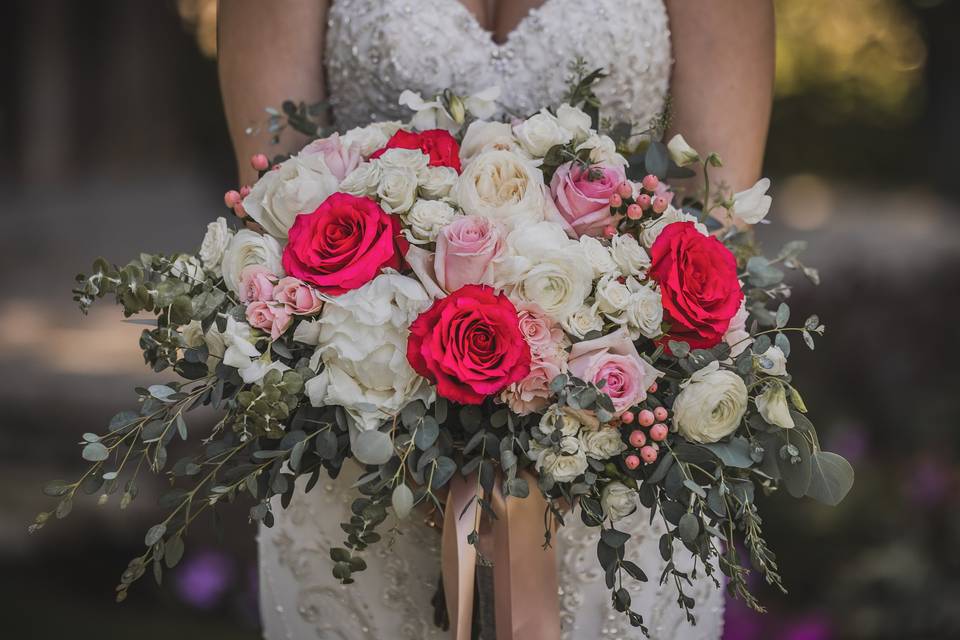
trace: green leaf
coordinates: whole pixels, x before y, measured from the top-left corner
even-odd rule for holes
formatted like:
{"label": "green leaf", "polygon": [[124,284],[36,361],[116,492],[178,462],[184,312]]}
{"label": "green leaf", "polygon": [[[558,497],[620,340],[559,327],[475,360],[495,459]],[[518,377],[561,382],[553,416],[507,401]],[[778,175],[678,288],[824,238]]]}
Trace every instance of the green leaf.
{"label": "green leaf", "polygon": [[353,440],[352,449],[357,460],[363,464],[377,465],[386,463],[394,454],[393,443],[389,435],[377,430],[361,431]]}
{"label": "green leaf", "polygon": [[806,495],[829,506],[835,506],[840,503],[852,487],[854,480],[854,470],[848,461],[840,455],[830,452],[818,451],[810,457],[811,479]]}
{"label": "green leaf", "polygon": [[726,467],[743,468],[748,468],[752,466],[753,462],[750,456],[750,445],[747,439],[739,436],[733,438],[728,442],[711,443],[699,445],[714,454]]}
{"label": "green leaf", "polygon": [[71,488],[69,484],[60,480],[56,480],[47,483],[43,488],[43,493],[50,497],[60,497],[67,494]]}
{"label": "green leaf", "polygon": [[516,477],[507,481],[505,488],[508,495],[520,498],[526,498],[529,494],[529,485],[525,478]]}
{"label": "green leaf", "polygon": [[391,499],[393,508],[397,518],[402,520],[407,518],[413,507],[414,499],[411,489],[406,484],[400,484],[394,488]]}
{"label": "green leaf", "polygon": [[184,553],[184,543],[180,535],[169,538],[165,544],[164,561],[168,569],[172,569],[178,564]]}
{"label": "green leaf", "polygon": [[601,532],[601,538],[606,544],[615,549],[624,546],[631,536],[627,533],[611,528],[609,529],[603,529]]}
{"label": "green leaf", "polygon": [[785,486],[792,497],[799,498],[806,494],[811,484],[811,452],[806,439],[799,433],[793,430],[782,430],[777,434],[780,445],[791,444],[797,448],[800,461],[793,464],[790,459],[785,460],[777,452],[778,460],[778,466]]}
{"label": "green leaf", "polygon": [[681,538],[686,544],[691,545],[695,542],[700,530],[700,520],[693,514],[688,512],[681,517],[678,526],[679,534]]}
{"label": "green leaf", "polygon": [[145,536],[144,542],[147,547],[152,546],[160,541],[166,532],[166,524],[161,523],[151,527],[148,531]]}
{"label": "green leaf", "polygon": [[440,431],[438,421],[432,416],[427,415],[423,416],[419,426],[417,427],[414,439],[416,447],[422,451],[427,449],[435,443],[439,435]]}
{"label": "green leaf", "polygon": [[451,459],[444,456],[440,456],[435,461],[436,466],[432,476],[431,488],[437,489],[445,485],[453,475],[457,467],[455,462]]}
{"label": "green leaf", "polygon": [[81,455],[83,459],[92,462],[99,462],[108,459],[110,454],[106,446],[99,442],[95,442],[93,443],[88,443],[82,450]]}

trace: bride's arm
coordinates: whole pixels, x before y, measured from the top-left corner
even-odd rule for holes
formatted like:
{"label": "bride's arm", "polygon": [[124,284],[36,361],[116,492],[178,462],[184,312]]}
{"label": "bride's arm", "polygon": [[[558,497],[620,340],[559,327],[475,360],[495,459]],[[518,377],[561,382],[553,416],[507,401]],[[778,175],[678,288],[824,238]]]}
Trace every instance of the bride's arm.
{"label": "bride's arm", "polygon": [[241,184],[251,184],[257,177],[249,162],[250,156],[261,151],[270,155],[293,151],[303,145],[303,139],[293,132],[285,132],[279,147],[269,145],[269,134],[262,130],[258,135],[247,135],[245,131],[250,125],[262,123],[266,117],[264,109],[269,106],[279,107],[286,98],[314,103],[324,99],[323,56],[324,38],[328,2],[324,0],[228,0],[218,4],[218,66],[221,90],[230,134],[237,159]]}
{"label": "bride's arm", "polygon": [[749,187],[760,175],[771,109],[774,71],[774,22],[772,0],[668,0],[667,5],[670,21],[675,61],[671,83],[673,119],[668,137],[674,132],[682,133],[687,142],[703,154],[714,151],[720,154],[725,167],[710,171],[711,182],[723,181],[736,191]]}

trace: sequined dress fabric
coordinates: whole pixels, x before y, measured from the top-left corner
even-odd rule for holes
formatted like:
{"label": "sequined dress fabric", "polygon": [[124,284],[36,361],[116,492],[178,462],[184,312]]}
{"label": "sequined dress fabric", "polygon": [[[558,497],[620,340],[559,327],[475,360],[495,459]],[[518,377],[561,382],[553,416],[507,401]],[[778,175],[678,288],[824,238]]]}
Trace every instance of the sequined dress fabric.
{"label": "sequined dress fabric", "polygon": [[[549,0],[528,14],[501,45],[458,0],[335,0],[329,10],[326,37],[327,86],[337,127],[346,129],[385,119],[406,119],[411,115],[396,103],[401,90],[411,89],[426,97],[448,87],[465,96],[498,84],[501,89],[501,115],[526,115],[542,106],[560,104],[570,79],[566,64],[581,57],[590,69],[602,67],[611,74],[596,87],[608,117],[644,125],[662,111],[667,93],[671,61],[668,19],[662,0]],[[287,510],[275,503],[276,526],[261,529],[259,536],[261,611],[266,640],[421,640],[450,637],[434,625],[433,599],[439,576],[439,535],[412,517],[390,544],[389,537],[366,553],[367,570],[356,575],[356,584],[341,586],[331,575],[330,547],[342,546],[344,535],[338,523],[348,520],[356,491],[350,488],[361,471],[348,466],[337,480],[322,480],[309,494],[298,490]],[[633,535],[628,555],[643,568],[651,581],[628,584],[634,609],[642,613],[654,640],[719,640],[723,626],[723,594],[703,572],[684,590],[696,600],[697,625],[689,625],[677,605],[673,583],[657,584],[663,565],[657,545],[664,528],[658,517],[651,525],[643,508],[619,525]],[[563,640],[625,639],[643,636],[613,609],[594,551],[598,533],[571,517],[556,541],[560,586],[559,597]]]}

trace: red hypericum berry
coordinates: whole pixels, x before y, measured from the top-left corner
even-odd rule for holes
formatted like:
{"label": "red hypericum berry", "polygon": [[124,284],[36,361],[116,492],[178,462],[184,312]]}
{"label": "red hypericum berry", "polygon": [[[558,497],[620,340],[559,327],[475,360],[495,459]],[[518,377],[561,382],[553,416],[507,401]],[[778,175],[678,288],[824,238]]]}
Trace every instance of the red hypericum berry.
{"label": "red hypericum berry", "polygon": [[666,420],[668,416],[668,410],[664,407],[660,406],[653,409],[654,416],[658,422],[662,422]]}
{"label": "red hypericum berry", "polygon": [[234,190],[228,190],[224,196],[224,200],[225,206],[232,209],[240,203],[242,199],[241,195],[238,191]]}
{"label": "red hypericum berry", "polygon": [[266,170],[269,166],[269,160],[265,154],[259,153],[253,155],[250,160],[251,165],[254,169],[258,171],[262,171]]}
{"label": "red hypericum berry", "polygon": [[632,411],[624,411],[621,415],[621,421],[625,424],[630,424],[634,421],[635,417]]}
{"label": "red hypericum berry", "polygon": [[633,470],[639,467],[641,462],[640,458],[634,454],[630,454],[625,457],[624,462],[628,469]]}
{"label": "red hypericum berry", "polygon": [[660,183],[658,177],[652,174],[648,174],[643,178],[642,183],[643,188],[651,192],[655,190]]}
{"label": "red hypericum berry", "polygon": [[640,448],[644,446],[647,441],[646,434],[641,430],[638,429],[631,432],[629,436],[629,441],[631,445],[636,448]]}
{"label": "red hypericum berry", "polygon": [[644,427],[648,427],[652,426],[655,422],[655,416],[653,412],[647,409],[642,409],[637,416],[637,421],[639,425]]}
{"label": "red hypericum berry", "polygon": [[668,432],[668,428],[665,424],[661,423],[657,423],[650,428],[650,438],[656,442],[660,442],[666,439]]}
{"label": "red hypericum berry", "polygon": [[645,445],[640,450],[640,455],[644,463],[649,464],[653,463],[658,458],[658,452],[654,445]]}
{"label": "red hypericum berry", "polygon": [[627,209],[627,217],[632,220],[639,220],[643,215],[643,210],[640,205],[635,203],[629,205]]}

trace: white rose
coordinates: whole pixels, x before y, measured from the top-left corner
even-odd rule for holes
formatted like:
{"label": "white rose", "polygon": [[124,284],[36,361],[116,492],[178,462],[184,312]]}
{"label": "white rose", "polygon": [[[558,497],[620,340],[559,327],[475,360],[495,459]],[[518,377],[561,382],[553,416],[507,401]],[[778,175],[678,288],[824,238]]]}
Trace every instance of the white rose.
{"label": "white rose", "polygon": [[476,120],[468,126],[460,147],[460,156],[463,166],[467,166],[481,153],[491,150],[503,150],[523,153],[518,141],[514,138],[511,126],[507,123]]}
{"label": "white rose", "polygon": [[611,254],[609,249],[605,246],[595,237],[584,235],[578,239],[585,252],[587,260],[593,268],[593,275],[595,279],[607,274],[618,272],[618,267]]}
{"label": "white rose", "polygon": [[622,326],[626,327],[632,340],[637,340],[641,335],[651,339],[659,337],[662,332],[663,312],[662,301],[660,293],[649,286],[641,284],[631,277],[628,281],[627,286],[630,291],[630,298],[623,313],[615,321]]}
{"label": "white rose", "polygon": [[183,254],[180,254],[174,261],[171,267],[171,275],[191,285],[194,285],[205,281],[203,266],[196,257]]}
{"label": "white rose", "polygon": [[435,242],[438,235],[444,227],[451,223],[457,212],[447,203],[441,200],[430,200],[418,199],[405,217],[405,221],[409,227],[408,232],[412,236],[411,241],[428,242]]}
{"label": "white rose", "polygon": [[730,354],[733,359],[738,356],[754,341],[746,329],[746,324],[749,314],[746,308],[746,297],[741,302],[740,308],[731,320],[727,330],[724,335],[724,340],[731,348]]}
{"label": "white rose", "polygon": [[615,273],[603,276],[596,285],[595,296],[598,310],[603,313],[613,316],[619,315],[628,305],[630,300],[631,294],[626,284],[619,281],[619,275]]}
{"label": "white rose", "polygon": [[389,213],[403,213],[409,210],[415,202],[418,179],[416,173],[409,169],[391,169],[385,170],[377,190],[377,195],[383,210]]}
{"label": "white rose", "polygon": [[426,174],[429,164],[429,157],[418,149],[409,149],[396,148],[392,149],[388,149],[383,155],[376,159],[384,173],[394,170],[406,171],[410,171],[419,177]]}
{"label": "white rose", "polygon": [[576,311],[591,292],[593,281],[593,269],[587,261],[582,245],[578,241],[570,239],[559,225],[548,222],[540,222],[516,230],[510,233],[506,240],[508,254],[497,271],[497,284],[506,290],[511,298],[517,302],[535,304],[554,320],[562,320]]}
{"label": "white rose", "polygon": [[795,428],[794,420],[790,412],[784,387],[778,382],[767,384],[762,394],[756,397],[755,401],[760,414],[767,423],[786,429]]}
{"label": "white rose", "polygon": [[595,306],[582,305],[562,321],[562,325],[567,332],[577,338],[583,338],[592,331],[602,331],[604,326],[603,320],[597,310]]}
{"label": "white rose", "polygon": [[233,234],[224,217],[218,217],[216,221],[209,223],[198,254],[205,268],[212,270],[219,266],[225,250]]}
{"label": "white rose", "polygon": [[343,407],[354,420],[361,431],[377,429],[383,421],[396,414],[409,403],[419,399],[430,405],[434,399],[434,388],[414,372],[406,358],[407,339],[411,322],[431,304],[431,300],[417,280],[387,270],[364,286],[332,299],[325,304],[320,320],[319,346],[313,358],[324,363],[324,369],[306,383],[306,394],[314,406],[338,405]]}
{"label": "white rose", "polygon": [[541,452],[536,464],[536,468],[539,472],[547,474],[558,482],[572,482],[587,470],[588,465],[585,453],[581,450],[569,455],[547,449]]}
{"label": "white rose", "polygon": [[554,404],[542,416],[538,426],[539,431],[545,435],[553,433],[554,431],[559,430],[562,436],[576,436],[582,426],[580,421],[575,414],[567,410],[567,408]]}
{"label": "white rose", "polygon": [[647,253],[632,235],[618,234],[611,239],[611,247],[610,251],[613,259],[620,268],[624,275],[638,275],[644,272],[650,265],[650,259]]}
{"label": "white rose", "polygon": [[557,119],[561,127],[571,133],[575,141],[582,141],[587,139],[592,132],[591,125],[592,124],[590,116],[578,108],[567,104],[561,104],[557,110]]}
{"label": "white rose", "polygon": [[376,194],[378,186],[382,177],[382,170],[378,161],[360,163],[350,174],[348,174],[340,184],[339,190],[343,192],[358,196],[371,196]]}
{"label": "white rose", "polygon": [[734,217],[748,224],[757,224],[767,216],[772,203],[772,198],[765,194],[770,186],[770,179],[762,178],[749,189],[735,194],[732,212]]}
{"label": "white rose", "polygon": [[224,338],[217,329],[216,324],[212,325],[205,335],[203,332],[201,322],[197,320],[193,320],[179,329],[188,347],[196,348],[205,345],[208,351],[209,356],[207,360],[208,370],[213,371],[223,357],[226,349]]}
{"label": "white rose", "polygon": [[699,160],[699,155],[697,151],[690,146],[680,134],[675,134],[667,144],[670,157],[680,167],[686,166]]}
{"label": "white rose", "polygon": [[635,512],[637,508],[637,496],[636,492],[625,485],[617,481],[612,481],[603,488],[601,495],[601,504],[604,515],[615,522],[624,518]]}
{"label": "white rose", "polygon": [[280,243],[272,236],[260,234],[248,229],[242,229],[231,238],[222,258],[222,272],[224,281],[229,290],[236,294],[240,292],[242,270],[249,266],[258,265],[266,267],[271,273],[279,277],[285,275],[282,265],[282,249]]}
{"label": "white rose", "polygon": [[603,461],[618,455],[627,449],[626,445],[623,441],[617,428],[606,427],[595,430],[586,430],[581,432],[579,437],[581,446],[586,455],[596,460]]}
{"label": "white rose", "polygon": [[459,176],[454,168],[443,166],[428,167],[424,173],[420,175],[420,192],[423,197],[433,199],[439,199],[447,197],[450,193],[457,181]]}
{"label": "white rose", "polygon": [[556,117],[545,108],[538,113],[513,127],[514,134],[524,150],[535,158],[543,158],[553,146],[570,142],[573,137],[572,133],[561,126]]}
{"label": "white rose", "polygon": [[714,361],[693,374],[689,380],[681,384],[681,390],[674,403],[674,421],[680,434],[690,441],[700,443],[710,443],[718,441],[736,430],[747,408],[747,388],[741,377],[732,371],[720,370],[718,361]]}
{"label": "white rose", "polygon": [[328,197],[338,190],[339,182],[327,166],[321,153],[297,155],[281,163],[278,168],[268,171],[256,182],[243,202],[244,210],[271,235],[281,239],[285,238],[297,215],[304,212],[312,212]]}
{"label": "white rose", "polygon": [[382,122],[363,127],[357,127],[346,132],[341,138],[341,143],[345,146],[356,150],[364,157],[368,157],[376,151],[384,147],[390,138],[401,126],[399,122]]}
{"label": "white rose", "polygon": [[542,172],[531,164],[529,160],[509,151],[494,149],[480,154],[466,167],[452,192],[454,198],[466,213],[485,216],[501,222],[511,229],[526,224],[538,222],[544,219],[545,189]]}
{"label": "white rose", "polygon": [[[786,371],[787,358],[783,351],[778,346],[770,346],[760,357],[760,369],[769,376],[781,376],[786,375]],[[764,366],[769,361],[769,367]]]}
{"label": "white rose", "polygon": [[590,150],[589,161],[594,164],[600,164],[626,166],[628,162],[622,155],[617,152],[615,143],[610,137],[592,132],[587,139],[576,147],[577,152],[586,149]]}
{"label": "white rose", "polygon": [[693,222],[697,230],[704,236],[708,236],[709,232],[704,224],[700,223],[697,217],[670,206],[659,216],[654,220],[643,223],[640,235],[640,239],[644,247],[649,249],[654,243],[666,226],[675,222]]}

